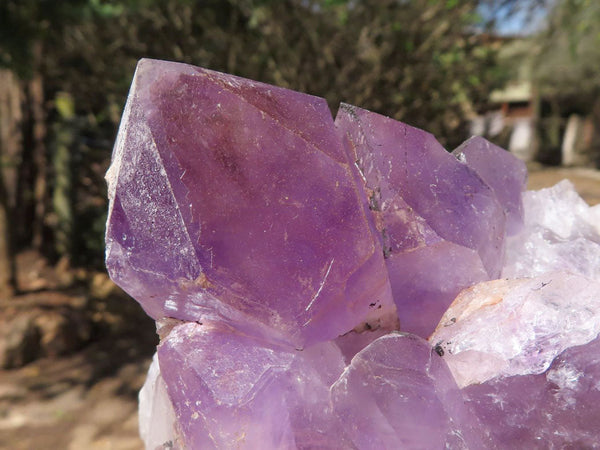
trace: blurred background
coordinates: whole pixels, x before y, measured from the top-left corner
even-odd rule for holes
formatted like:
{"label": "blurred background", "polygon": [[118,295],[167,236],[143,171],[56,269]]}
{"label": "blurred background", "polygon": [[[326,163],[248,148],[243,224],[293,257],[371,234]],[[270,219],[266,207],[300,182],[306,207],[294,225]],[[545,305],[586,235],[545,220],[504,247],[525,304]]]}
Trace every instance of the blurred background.
{"label": "blurred background", "polygon": [[473,134],[483,135],[525,160],[531,169],[531,187],[550,185],[567,175],[590,203],[600,202],[600,178],[595,170],[600,161],[600,2],[591,0],[63,0],[0,0],[0,448],[141,449],[137,431],[136,398],[156,342],[153,322],[109,280],[103,269],[104,237],[107,203],[104,177],[136,62],[143,57],[186,62],[325,97],[334,115],[341,101],[378,112],[432,132],[449,151]]}

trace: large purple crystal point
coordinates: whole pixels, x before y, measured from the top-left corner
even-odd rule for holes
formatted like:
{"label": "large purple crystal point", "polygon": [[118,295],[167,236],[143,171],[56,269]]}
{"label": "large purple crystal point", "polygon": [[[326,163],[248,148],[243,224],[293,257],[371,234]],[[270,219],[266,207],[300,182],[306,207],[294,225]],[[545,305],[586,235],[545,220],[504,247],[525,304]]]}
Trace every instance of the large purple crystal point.
{"label": "large purple crystal point", "polygon": [[141,303],[150,316],[195,321],[209,315],[236,323],[238,327],[300,346],[333,338],[348,331],[368,318],[372,327],[394,310],[380,243],[349,164],[345,151],[336,134],[330,112],[324,99],[182,64],[149,60],[139,62],[122,122],[111,168],[108,174],[110,206],[107,234],[107,267],[112,278]]}
{"label": "large purple crystal point", "polygon": [[431,134],[386,117],[348,105],[341,105],[335,123],[339,134],[345,142],[370,198],[370,205],[381,233],[388,269],[402,329],[427,337],[433,331],[445,309],[462,288],[499,275],[503,260],[505,228],[505,214],[493,190],[469,167],[444,150]]}

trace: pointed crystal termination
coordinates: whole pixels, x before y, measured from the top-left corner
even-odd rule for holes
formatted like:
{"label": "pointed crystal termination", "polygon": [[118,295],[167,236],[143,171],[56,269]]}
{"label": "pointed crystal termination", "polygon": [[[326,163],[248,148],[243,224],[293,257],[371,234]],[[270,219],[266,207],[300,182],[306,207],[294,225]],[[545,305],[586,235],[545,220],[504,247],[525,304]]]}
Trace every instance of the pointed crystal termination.
{"label": "pointed crystal termination", "polygon": [[370,327],[377,327],[384,316],[395,315],[382,249],[361,187],[356,184],[345,150],[338,138],[326,100],[260,83],[183,64],[142,59],[138,65],[119,132],[111,167],[107,175],[110,202],[106,241],[106,264],[112,278],[138,301],[153,318],[169,317],[193,322],[207,317],[220,318],[248,331],[297,346],[331,339],[352,329],[368,318]]}
{"label": "pointed crystal termination", "polygon": [[[523,164],[480,138],[471,139],[450,155],[427,133],[358,108],[343,105],[334,124],[322,99],[182,64],[145,60],[138,65],[108,175],[110,207],[107,231],[107,264],[112,278],[135,297],[158,322],[161,342],[140,399],[140,427],[148,448],[549,448],[592,448],[598,444],[599,361],[598,246],[600,210],[578,202],[568,184],[538,193],[526,193],[522,209],[520,199],[524,179]],[[386,333],[397,321],[392,289],[404,329],[427,336],[459,289],[497,276],[502,272],[522,279],[487,281],[462,292],[447,311],[430,342],[406,333]],[[511,236],[504,265],[504,228]],[[382,325],[372,333],[358,333]]]}
{"label": "pointed crystal termination", "polygon": [[472,169],[444,150],[431,134],[386,117],[348,105],[342,105],[335,120],[337,131],[345,142],[370,198],[370,202],[382,240],[393,293],[398,309],[401,329],[426,337],[433,331],[443,313],[461,289],[499,275],[503,260],[505,228],[505,213],[493,189]]}
{"label": "pointed crystal termination", "polygon": [[479,136],[474,136],[466,141],[451,153],[476,172],[486,184],[492,188],[506,215],[506,235],[513,235],[519,232],[523,226],[523,207],[522,194],[526,187],[527,177],[527,169],[525,163],[510,153]]}

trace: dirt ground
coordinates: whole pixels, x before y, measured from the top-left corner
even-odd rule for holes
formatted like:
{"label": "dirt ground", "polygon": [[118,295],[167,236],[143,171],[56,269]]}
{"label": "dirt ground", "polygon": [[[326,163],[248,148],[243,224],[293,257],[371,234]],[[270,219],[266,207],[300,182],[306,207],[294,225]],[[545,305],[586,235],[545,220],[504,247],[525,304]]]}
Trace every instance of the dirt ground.
{"label": "dirt ground", "polygon": [[[21,283],[31,291],[14,299],[0,301],[0,317],[24,312],[33,305],[37,308],[55,308],[59,305],[77,305],[89,315],[92,324],[90,338],[81,349],[65,356],[44,357],[17,369],[0,371],[0,449],[63,449],[76,450],[99,449],[131,450],[144,448],[138,436],[137,411],[137,392],[143,383],[153,350],[157,342],[153,324],[135,303],[112,285],[104,275],[81,276],[79,281],[57,279],[58,268],[48,267],[31,255],[23,255],[20,262]],[[600,204],[600,172],[586,169],[546,168],[530,167],[529,188],[538,189],[552,185],[564,178],[570,179],[589,204]],[[61,288],[61,283],[70,285],[67,289]]]}
{"label": "dirt ground", "polygon": [[538,166],[533,166],[529,168],[528,189],[535,190],[551,186],[564,179],[569,179],[575,186],[579,194],[591,205],[595,205],[600,203],[600,171],[592,169],[582,168],[564,168],[560,167],[552,168],[545,168]]}
{"label": "dirt ground", "polygon": [[[33,311],[42,311],[42,317],[51,318],[51,312],[59,311],[66,313],[84,323],[85,340],[80,343],[80,349],[71,349],[64,355],[43,357],[17,369],[0,371],[0,449],[52,450],[57,449],[75,450],[100,449],[131,450],[144,448],[138,434],[137,411],[137,393],[143,384],[157,340],[154,323],[133,300],[113,285],[105,274],[70,274],[69,279],[60,279],[65,272],[64,268],[50,267],[32,253],[19,254],[18,264],[21,287],[29,292],[10,299],[0,300],[0,327],[11,317],[25,317]],[[67,338],[73,335],[63,329]],[[77,321],[67,325],[74,327]]]}

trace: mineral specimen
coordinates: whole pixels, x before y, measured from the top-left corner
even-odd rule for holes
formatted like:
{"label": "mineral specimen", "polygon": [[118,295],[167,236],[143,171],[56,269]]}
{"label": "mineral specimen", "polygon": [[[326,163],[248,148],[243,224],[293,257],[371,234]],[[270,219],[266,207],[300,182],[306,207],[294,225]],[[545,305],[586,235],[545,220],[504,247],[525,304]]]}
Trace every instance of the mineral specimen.
{"label": "mineral specimen", "polygon": [[451,154],[445,151],[432,135],[386,117],[344,104],[334,121],[323,99],[184,64],[142,59],[136,71],[107,177],[110,206],[107,228],[106,264],[111,277],[137,300],[157,322],[160,343],[140,397],[140,429],[146,448],[230,449],[563,448],[593,448],[600,440],[600,343],[600,210],[586,206],[567,183],[545,191],[524,193],[526,167],[512,155],[480,138],[471,138]]}

